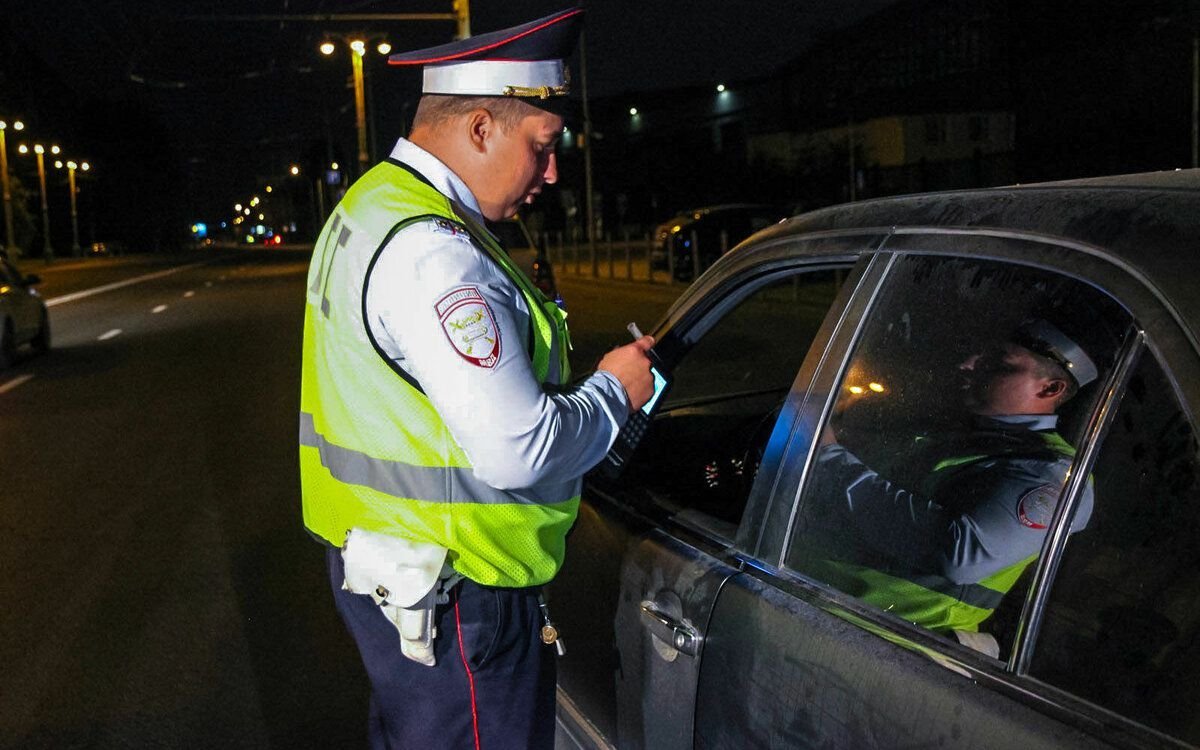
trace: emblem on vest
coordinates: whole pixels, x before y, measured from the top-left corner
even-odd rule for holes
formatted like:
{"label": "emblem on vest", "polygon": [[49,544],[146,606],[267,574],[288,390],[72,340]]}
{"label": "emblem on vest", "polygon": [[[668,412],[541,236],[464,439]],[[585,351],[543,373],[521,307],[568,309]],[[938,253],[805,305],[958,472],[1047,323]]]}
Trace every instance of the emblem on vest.
{"label": "emblem on vest", "polygon": [[500,334],[489,306],[475,286],[454,288],[441,298],[435,305],[437,315],[447,337],[461,357],[473,365],[489,369],[494,367],[500,358],[501,348]]}

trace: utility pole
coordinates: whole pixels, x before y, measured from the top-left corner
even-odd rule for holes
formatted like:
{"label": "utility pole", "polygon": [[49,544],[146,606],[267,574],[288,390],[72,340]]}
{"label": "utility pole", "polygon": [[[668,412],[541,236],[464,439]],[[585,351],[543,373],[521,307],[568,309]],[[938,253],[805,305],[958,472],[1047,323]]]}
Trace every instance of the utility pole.
{"label": "utility pole", "polygon": [[470,23],[469,0],[453,0],[452,6],[457,26],[456,31],[455,40],[461,40],[471,37]]}
{"label": "utility pole", "polygon": [[[5,139],[5,133],[8,127],[8,123],[0,119],[0,185],[2,185],[3,199],[3,209],[6,232],[6,243],[5,247],[10,257],[15,258],[19,256],[19,250],[15,241],[13,218],[12,199],[7,158],[7,145]],[[14,121],[14,130],[21,130],[25,126],[19,121]]]}
{"label": "utility pole", "polygon": [[356,117],[358,176],[365,174],[369,163],[369,156],[367,148],[367,140],[365,110],[365,99],[363,73],[363,58],[365,54],[365,43],[359,39],[351,43],[351,52],[354,86]]}
{"label": "utility pole", "polygon": [[42,222],[43,230],[43,253],[45,262],[49,263],[53,260],[54,254],[50,239],[50,232],[44,158],[44,147],[40,144],[35,146],[35,150],[40,189]]}
{"label": "utility pole", "polygon": [[592,147],[594,140],[591,125],[587,86],[586,49],[586,32],[581,32],[580,41],[580,59],[584,130],[585,193],[585,215],[587,223],[587,235],[591,257],[595,258],[595,246],[594,229]]}
{"label": "utility pole", "polygon": [[1192,157],[1191,166],[1195,168],[1200,167],[1200,28],[1194,28],[1193,33],[1193,78],[1192,101]]}

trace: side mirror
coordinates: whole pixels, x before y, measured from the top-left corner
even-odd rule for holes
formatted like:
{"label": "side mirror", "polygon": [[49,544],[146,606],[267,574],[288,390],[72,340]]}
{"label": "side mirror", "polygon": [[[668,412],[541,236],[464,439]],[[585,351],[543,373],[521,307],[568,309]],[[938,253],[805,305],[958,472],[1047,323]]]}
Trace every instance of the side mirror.
{"label": "side mirror", "polygon": [[41,283],[41,277],[35,274],[31,274],[24,277],[23,284],[26,286],[30,286]]}

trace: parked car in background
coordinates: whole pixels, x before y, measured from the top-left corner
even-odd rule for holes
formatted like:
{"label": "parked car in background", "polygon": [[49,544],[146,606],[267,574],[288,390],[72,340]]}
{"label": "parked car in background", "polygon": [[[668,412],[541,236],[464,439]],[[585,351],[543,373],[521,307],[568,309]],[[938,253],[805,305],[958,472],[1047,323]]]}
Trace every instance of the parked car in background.
{"label": "parked car in background", "polygon": [[[548,604],[568,651],[558,663],[559,747],[682,748],[958,748],[1200,747],[1200,294],[1200,170],[1174,172],[872,200],[807,213],[755,234],[691,285],[654,329],[653,359],[670,386],[646,420],[635,415],[618,441],[619,450],[588,476],[562,571],[547,588]],[[897,506],[869,502],[848,490],[828,494],[823,462],[830,435],[883,477],[912,475],[914,445],[931,438],[961,457],[935,472],[980,460],[972,432],[951,432],[948,415],[970,401],[956,374],[983,344],[1003,342],[1050,314],[1092,358],[1096,375],[1058,410],[1056,459],[1070,464],[1064,478],[1023,495],[1010,520],[1036,535],[1023,574],[995,590],[948,589],[960,598],[989,593],[978,624],[966,629],[917,624],[831,572],[874,544],[860,571],[900,570],[911,540],[946,528],[877,523],[899,508],[955,513],[951,506],[931,508],[921,488],[895,480]],[[994,377],[1007,376],[1006,360],[990,360]],[[846,497],[863,500],[845,522]]]}
{"label": "parked car in background", "polygon": [[13,364],[20,346],[27,344],[36,352],[44,352],[50,348],[50,325],[48,313],[45,303],[34,287],[41,279],[35,275],[22,275],[7,258],[0,255],[0,369]]}
{"label": "parked car in background", "polygon": [[726,204],[695,209],[684,212],[663,222],[654,230],[650,261],[652,269],[665,270],[671,267],[677,280],[690,280],[694,277],[697,262],[701,271],[708,267],[719,257],[751,234],[783,219],[786,215],[784,210],[775,206],[755,204]]}

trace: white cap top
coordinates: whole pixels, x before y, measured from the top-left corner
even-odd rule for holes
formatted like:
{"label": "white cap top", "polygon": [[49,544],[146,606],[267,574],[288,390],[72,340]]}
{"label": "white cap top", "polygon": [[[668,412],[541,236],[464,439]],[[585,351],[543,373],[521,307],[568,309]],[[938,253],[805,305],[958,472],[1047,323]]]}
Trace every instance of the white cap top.
{"label": "white cap top", "polygon": [[471,96],[503,96],[508,95],[537,96],[536,91],[546,90],[545,96],[555,95],[566,83],[565,68],[562,60],[515,61],[499,60],[474,60],[435,64],[425,66],[423,73],[423,93]]}

